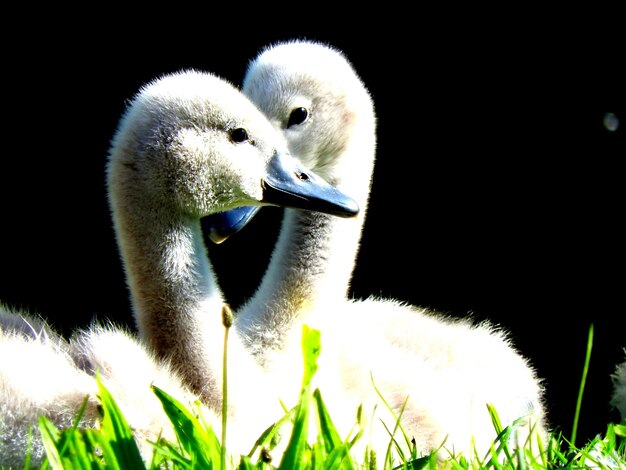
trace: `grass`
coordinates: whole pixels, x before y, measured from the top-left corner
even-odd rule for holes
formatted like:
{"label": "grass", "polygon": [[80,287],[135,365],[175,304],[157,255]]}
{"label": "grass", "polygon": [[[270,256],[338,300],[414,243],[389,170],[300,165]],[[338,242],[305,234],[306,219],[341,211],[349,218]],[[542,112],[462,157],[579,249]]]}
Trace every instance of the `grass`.
{"label": "grass", "polygon": [[[378,468],[389,470],[429,470],[444,467],[455,470],[562,469],[626,469],[626,424],[609,423],[604,434],[579,447],[575,445],[577,425],[592,345],[593,327],[589,333],[588,349],[574,420],[574,429],[569,439],[554,431],[547,441],[528,442],[521,448],[513,450],[507,444],[512,428],[502,428],[495,409],[488,408],[498,435],[488,456],[447,456],[443,465],[437,456],[444,448],[425,456],[418,455],[408,436],[404,435],[398,419],[395,429],[388,429],[390,440],[387,456],[378,456],[366,450],[362,456],[354,455],[353,448],[365,431],[360,418],[362,410],[358,410],[354,432],[341,438],[327,411],[320,390],[311,390],[311,380],[317,370],[317,360],[321,347],[319,331],[304,328],[303,337],[303,358],[306,365],[298,404],[261,435],[247,456],[230,456],[222,445],[226,440],[226,421],[220,439],[203,419],[197,407],[187,406],[157,387],[152,387],[175,431],[176,443],[161,439],[153,443],[154,451],[150,461],[143,460],[131,430],[114,399],[98,379],[103,418],[97,429],[81,429],[77,425],[61,431],[43,417],[39,422],[47,457],[41,469],[88,469],[151,470],[155,469],[278,470],[368,470]],[[290,431],[281,462],[268,462],[266,449],[274,449],[279,442],[279,436],[287,425]],[[308,434],[311,422],[315,422],[317,435],[311,444]],[[79,422],[83,410],[79,410],[75,423]]]}

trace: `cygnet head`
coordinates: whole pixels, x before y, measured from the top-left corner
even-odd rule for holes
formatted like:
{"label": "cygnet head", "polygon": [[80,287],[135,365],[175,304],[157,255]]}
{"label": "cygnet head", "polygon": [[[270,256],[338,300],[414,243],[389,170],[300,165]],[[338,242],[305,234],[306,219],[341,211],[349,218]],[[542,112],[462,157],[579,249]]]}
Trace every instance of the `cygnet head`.
{"label": "cygnet head", "polygon": [[[375,117],[373,103],[369,93],[345,56],[342,52],[326,44],[310,41],[294,40],[267,47],[249,64],[243,84],[242,90],[263,112],[276,128],[282,130],[288,142],[290,152],[306,166],[312,169],[333,184],[340,184],[345,165],[352,167],[352,171],[358,171],[358,165],[366,165],[365,171],[371,172],[373,158],[370,154],[375,150]],[[360,156],[358,149],[362,149],[369,154]]]}
{"label": "cygnet head", "polygon": [[136,210],[175,214],[183,217],[198,218],[220,210],[227,210],[243,204],[258,205],[283,205],[317,210],[352,217],[358,210],[354,201],[328,185],[324,180],[301,166],[289,156],[283,139],[248,99],[229,83],[211,74],[193,71],[186,71],[165,76],[143,87],[134,99],[121,121],[113,142],[108,171],[111,198],[123,205],[132,205]]}

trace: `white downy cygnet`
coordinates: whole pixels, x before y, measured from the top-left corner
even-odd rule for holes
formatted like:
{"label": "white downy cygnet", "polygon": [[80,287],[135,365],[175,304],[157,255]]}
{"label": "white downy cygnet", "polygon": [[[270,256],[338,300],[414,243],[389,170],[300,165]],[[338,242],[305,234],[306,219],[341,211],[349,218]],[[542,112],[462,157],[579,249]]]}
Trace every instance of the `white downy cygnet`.
{"label": "white downy cygnet", "polygon": [[[13,357],[13,362],[3,361],[0,370],[0,427],[3,431],[2,455],[17,455],[24,448],[22,438],[42,413],[61,426],[67,425],[85,397],[95,406],[95,383],[91,374],[98,372],[140,437],[156,437],[168,421],[150,387],[153,383],[181,400],[200,398],[209,409],[207,418],[220,429],[214,418],[220,413],[224,327],[222,323],[223,299],[209,264],[200,229],[200,217],[242,205],[285,205],[313,209],[350,217],[359,211],[355,203],[287,155],[284,141],[263,116],[233,85],[209,73],[185,71],[164,76],[143,87],[131,102],[113,139],[108,166],[108,188],[115,228],[126,271],[138,327],[145,345],[118,327],[97,325],[75,332],[69,345],[55,336],[52,342],[44,332],[48,328],[23,314],[20,318],[2,314],[0,346],[4,357]],[[230,342],[231,375],[230,394],[232,409],[255,410],[259,421],[268,425],[283,414],[279,401],[259,393],[250,398],[249,385],[263,374],[247,352],[238,347],[236,339]],[[261,430],[237,425],[233,416],[232,452],[248,451]],[[58,387],[40,387],[45,377],[55,378]],[[87,408],[87,425],[97,418],[95,407]],[[37,323],[33,331],[27,325]],[[32,374],[19,375],[29,369]]]}
{"label": "white downy cygnet", "polygon": [[[286,397],[296,396],[301,367],[300,336],[304,323],[321,331],[322,351],[316,381],[344,437],[354,424],[357,406],[363,402],[368,410],[379,407],[372,424],[371,446],[380,453],[385,451],[391,438],[377,419],[383,419],[392,430],[395,420],[386,413],[371,382],[371,378],[397,413],[408,398],[401,423],[420,451],[429,452],[444,443],[448,450],[471,456],[475,448],[483,456],[497,436],[486,406],[492,403],[505,426],[524,416],[543,436],[545,424],[541,383],[527,360],[516,351],[505,332],[486,323],[474,324],[468,320],[456,320],[394,300],[382,299],[348,300],[347,293],[357,254],[370,187],[376,150],[376,119],[371,96],[343,53],[326,45],[307,41],[291,41],[266,48],[250,63],[242,89],[286,137],[293,155],[341,190],[355,197],[362,211],[356,219],[340,219],[310,212],[286,210],[280,233],[269,266],[255,295],[236,313],[236,329]],[[530,427],[520,426],[517,438],[521,444]]]}

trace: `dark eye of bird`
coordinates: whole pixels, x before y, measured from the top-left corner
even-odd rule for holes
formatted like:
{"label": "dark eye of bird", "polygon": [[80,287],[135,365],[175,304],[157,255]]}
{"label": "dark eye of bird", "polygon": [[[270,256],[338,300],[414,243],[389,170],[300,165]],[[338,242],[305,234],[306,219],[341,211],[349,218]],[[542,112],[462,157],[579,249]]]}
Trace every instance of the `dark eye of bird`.
{"label": "dark eye of bird", "polygon": [[303,181],[307,181],[310,179],[308,174],[304,172],[300,172],[296,174],[296,176],[297,178]]}
{"label": "dark eye of bird", "polygon": [[290,114],[289,119],[287,125],[287,129],[295,125],[299,125],[307,120],[309,114],[307,109],[303,107],[299,107],[292,110]]}
{"label": "dark eye of bird", "polygon": [[243,128],[237,128],[235,129],[234,129],[230,132],[230,136],[232,141],[238,143],[246,142],[249,138],[248,132]]}

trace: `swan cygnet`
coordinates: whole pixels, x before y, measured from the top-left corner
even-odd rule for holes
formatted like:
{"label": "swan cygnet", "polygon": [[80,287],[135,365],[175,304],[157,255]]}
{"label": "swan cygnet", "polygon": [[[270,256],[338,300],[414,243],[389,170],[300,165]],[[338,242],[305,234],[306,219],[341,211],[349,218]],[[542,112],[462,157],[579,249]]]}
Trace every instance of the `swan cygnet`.
{"label": "swan cygnet", "polygon": [[[69,344],[48,341],[44,325],[23,315],[20,319],[4,311],[0,317],[2,357],[13,357],[13,362],[2,361],[0,372],[2,455],[19,455],[25,444],[23,437],[43,413],[60,426],[67,425],[86,396],[90,398],[87,418],[95,419],[95,383],[92,375],[98,371],[105,385],[111,391],[138,437],[155,436],[167,425],[166,418],[149,385],[154,384],[188,403],[198,397],[210,408],[205,415],[217,430],[221,391],[223,339],[222,310],[223,302],[208,261],[200,229],[200,218],[214,211],[226,210],[242,205],[289,205],[351,217],[358,213],[358,205],[287,155],[285,142],[254,106],[235,87],[212,74],[186,71],[164,76],[141,88],[122,118],[111,147],[107,170],[110,203],[138,326],[147,347],[119,327],[94,325],[74,333]],[[256,394],[251,395],[249,385],[261,376],[249,353],[238,354],[236,341],[230,341],[229,357],[233,361],[230,392],[253,411],[274,420],[283,415],[280,403],[272,397],[273,409]],[[264,428],[256,429],[235,426],[229,449],[250,449],[254,441],[244,439],[248,432],[256,439]]]}
{"label": "swan cygnet", "polygon": [[[323,44],[292,40],[263,50],[249,65],[242,89],[286,137],[292,154],[318,174],[355,198],[362,210],[356,219],[338,219],[315,213],[286,209],[279,237],[268,268],[255,295],[236,313],[236,330],[279,386],[293,396],[298,383],[281,372],[288,369],[290,377],[299,365],[300,337],[303,323],[321,330],[322,349],[316,381],[334,418],[346,434],[355,421],[354,412],[359,404],[378,405],[379,415],[392,430],[394,422],[384,415],[370,376],[397,413],[410,397],[401,422],[420,450],[426,452],[438,448],[447,437],[446,448],[471,456],[475,448],[481,455],[488,451],[496,435],[486,404],[493,404],[505,426],[524,415],[544,433],[543,390],[531,366],[513,347],[506,333],[488,324],[446,318],[433,312],[385,299],[347,300],[347,293],[359,245],[376,152],[376,120],[372,98],[342,52]],[[381,454],[390,442],[384,427],[374,419],[371,446]]]}
{"label": "swan cygnet", "polygon": [[626,361],[625,361],[616,367],[614,374],[612,375],[613,385],[613,392],[611,400],[611,404],[620,414],[622,422],[626,423]]}
{"label": "swan cygnet", "polygon": [[[321,211],[340,217],[354,217],[360,210],[355,202],[289,156],[285,140],[250,101],[230,83],[214,75],[195,71],[184,71],[163,77],[143,87],[130,104],[113,139],[107,170],[108,195],[117,240],[127,280],[136,324],[141,338],[155,357],[168,362],[205,404],[219,413],[222,402],[222,364],[224,333],[222,321],[223,298],[208,258],[200,223],[202,217],[241,206],[281,205]],[[271,394],[271,405],[257,406],[262,400],[260,392],[251,400],[248,384],[262,382],[264,373],[234,334],[229,340],[229,411],[233,417],[243,408],[260,417],[265,412],[275,420],[283,414],[280,402]],[[106,367],[107,361],[115,361],[124,368],[124,358],[107,354],[107,348],[91,348],[106,331],[89,334],[89,341],[73,341],[75,355],[81,363],[95,364],[108,370],[118,370],[116,366]]]}
{"label": "swan cygnet", "polygon": [[376,117],[371,96],[350,64],[341,52],[323,44],[305,41],[290,41],[266,48],[249,64],[242,90],[265,114],[273,125],[286,136],[290,152],[307,167],[356,200],[361,210],[356,218],[339,218],[315,212],[285,209],[279,237],[266,272],[254,295],[237,313],[237,326],[260,363],[275,350],[281,350],[285,340],[293,334],[299,335],[301,321],[306,311],[315,311],[319,300],[346,300],[358,250],[371,186],[376,150]]}

